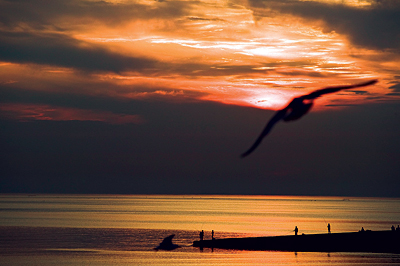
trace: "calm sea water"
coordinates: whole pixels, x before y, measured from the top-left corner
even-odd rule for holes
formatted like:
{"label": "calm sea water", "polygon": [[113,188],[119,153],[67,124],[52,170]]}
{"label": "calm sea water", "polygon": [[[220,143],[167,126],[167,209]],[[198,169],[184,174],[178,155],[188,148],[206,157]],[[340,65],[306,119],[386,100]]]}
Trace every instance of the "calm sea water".
{"label": "calm sea water", "polygon": [[[293,235],[293,229],[297,225],[300,234],[325,233],[330,222],[332,232],[348,232],[357,231],[362,228],[373,230],[389,230],[391,226],[400,224],[400,199],[372,198],[300,197],[268,196],[168,196],[62,195],[0,195],[0,265],[205,265],[375,265],[400,265],[400,254],[279,252],[265,251],[200,250],[190,245],[199,238],[199,231],[204,230],[206,239],[211,237],[211,230],[215,231],[215,238],[251,236]],[[157,251],[153,250],[163,238],[171,234],[175,234],[174,242],[182,246],[174,251]]]}

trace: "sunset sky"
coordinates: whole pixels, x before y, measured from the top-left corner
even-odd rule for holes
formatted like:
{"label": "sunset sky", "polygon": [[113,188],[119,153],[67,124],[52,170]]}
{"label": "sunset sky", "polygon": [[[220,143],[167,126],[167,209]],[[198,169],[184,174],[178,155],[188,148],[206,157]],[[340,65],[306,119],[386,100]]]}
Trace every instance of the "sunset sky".
{"label": "sunset sky", "polygon": [[[52,193],[197,194],[273,194],[296,195],[381,196],[400,197],[400,0],[208,0],[184,1],[117,0],[113,1],[81,0],[0,0],[0,192]],[[373,79],[380,80],[375,85],[329,95],[318,99],[311,113],[297,122],[278,124],[257,150],[245,159],[238,158],[253,142],[275,111],[285,106],[292,98],[328,86],[354,84]]]}

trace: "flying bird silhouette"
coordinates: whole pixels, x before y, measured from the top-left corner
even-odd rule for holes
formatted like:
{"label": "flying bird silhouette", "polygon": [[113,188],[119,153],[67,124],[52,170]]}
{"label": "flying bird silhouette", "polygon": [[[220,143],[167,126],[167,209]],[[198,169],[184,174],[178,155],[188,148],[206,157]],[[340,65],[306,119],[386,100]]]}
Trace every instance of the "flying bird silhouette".
{"label": "flying bird silhouette", "polygon": [[163,240],[154,250],[158,251],[159,250],[173,250],[180,247],[181,246],[172,243],[172,238],[176,235],[174,234],[173,234],[169,236],[163,239]]}
{"label": "flying bird silhouette", "polygon": [[372,80],[370,81],[353,85],[343,86],[329,87],[321,89],[314,91],[309,94],[294,98],[286,107],[276,112],[276,113],[267,124],[264,129],[256,140],[254,144],[245,152],[241,156],[242,158],[247,156],[251,153],[256,149],[263,139],[271,130],[275,124],[281,120],[287,122],[299,119],[300,118],[309,112],[313,105],[313,100],[325,94],[337,92],[341,90],[354,88],[366,86],[374,84],[378,81],[376,80]]}

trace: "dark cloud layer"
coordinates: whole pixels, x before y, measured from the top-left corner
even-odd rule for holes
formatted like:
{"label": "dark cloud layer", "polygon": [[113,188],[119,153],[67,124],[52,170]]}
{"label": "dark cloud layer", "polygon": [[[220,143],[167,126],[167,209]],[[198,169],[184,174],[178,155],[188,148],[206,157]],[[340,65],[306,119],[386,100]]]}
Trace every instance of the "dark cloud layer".
{"label": "dark cloud layer", "polygon": [[0,60],[8,62],[26,63],[45,64],[58,66],[75,68],[88,71],[105,71],[116,72],[142,70],[153,67],[157,63],[153,60],[145,58],[124,56],[107,50],[96,45],[83,42],[62,34],[38,34],[23,32],[6,32],[2,31],[0,34]]}
{"label": "dark cloud layer", "polygon": [[[1,0],[0,5],[1,14],[0,19],[0,25],[10,28],[21,27],[29,27],[37,29],[52,28],[63,30],[74,28],[93,21],[97,23],[108,25],[114,25],[140,19],[169,19],[182,16],[190,6],[190,2],[174,1],[163,2],[154,1],[153,5],[146,5],[133,2],[127,3],[111,3],[104,1],[96,1],[74,0],[69,1],[57,0],[52,1],[42,0],[19,0],[15,1]],[[68,20],[68,23],[63,23],[64,18]]]}
{"label": "dark cloud layer", "polygon": [[[149,103],[153,103],[157,105],[162,105],[167,103],[171,104],[173,103],[178,104],[183,101],[187,104],[196,102],[195,98],[207,95],[203,93],[185,92],[175,95],[172,93],[158,97],[152,95],[152,97],[146,97],[146,93],[152,94],[156,89],[168,92],[174,91],[169,88],[158,87],[146,88],[137,88],[138,91],[142,91],[143,96],[139,100],[125,99],[115,97],[111,97],[103,95],[88,95],[83,93],[79,94],[79,88],[74,91],[73,88],[65,88],[65,91],[56,93],[43,91],[35,91],[22,88],[15,86],[3,86],[0,86],[0,104],[25,104],[50,105],[60,107],[103,111],[124,114],[142,114],[146,116],[148,113],[152,114],[152,110],[147,110]],[[108,84],[94,83],[98,86],[105,86]],[[189,97],[189,99],[184,98]]]}
{"label": "dark cloud layer", "polygon": [[271,0],[250,0],[251,5],[257,9],[255,14],[259,16],[269,16],[271,11],[277,11],[283,14],[289,14],[303,18],[307,20],[319,21],[323,22],[324,30],[328,32],[335,31],[340,34],[345,34],[353,44],[365,47],[382,50],[385,49],[394,49],[399,51],[400,47],[400,2],[396,0],[389,0],[375,1],[370,7],[362,8],[358,8],[340,4],[331,4],[312,1],[307,1],[285,0],[281,1]]}
{"label": "dark cloud layer", "polygon": [[233,194],[281,194],[304,195],[379,196],[398,197],[400,157],[398,134],[400,130],[398,104],[380,104],[349,107],[345,109],[318,113],[314,111],[300,121],[288,124],[279,124],[252,157],[243,160],[238,157],[252,142],[268,119],[274,114],[270,111],[204,102],[181,102],[149,100],[129,100],[63,93],[37,92],[10,87],[2,89],[1,100],[7,103],[13,102],[47,104],[75,108],[85,108],[129,115],[139,115],[146,123],[115,125],[101,122],[63,121],[33,121],[21,123],[12,120],[0,119],[0,192],[51,193],[122,193]]}
{"label": "dark cloud layer", "polygon": [[400,83],[396,84],[388,88],[392,90],[393,91],[388,94],[399,95],[400,91]]}
{"label": "dark cloud layer", "polygon": [[325,195],[362,196],[384,196],[399,197],[399,168],[400,148],[398,140],[399,124],[399,105],[378,105],[351,107],[338,112],[312,113],[299,122],[278,125],[256,153],[248,160],[239,159],[239,155],[253,141],[265,122],[273,113],[268,111],[210,103],[173,104],[132,101],[124,106],[126,112],[143,114],[148,122],[143,124],[111,125],[99,122],[63,122],[41,121],[23,123],[1,120],[0,145],[0,192],[105,193],[199,193]]}

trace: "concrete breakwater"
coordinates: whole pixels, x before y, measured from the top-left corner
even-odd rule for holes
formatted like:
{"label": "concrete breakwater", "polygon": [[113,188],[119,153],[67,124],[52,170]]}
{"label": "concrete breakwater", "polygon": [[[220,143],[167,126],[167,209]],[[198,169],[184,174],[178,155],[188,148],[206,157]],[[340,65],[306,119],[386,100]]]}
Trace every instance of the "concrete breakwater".
{"label": "concrete breakwater", "polygon": [[287,236],[257,237],[216,239],[196,241],[192,242],[194,247],[207,248],[234,249],[241,250],[263,250],[286,251],[313,252],[366,252],[389,253],[400,253],[400,232],[396,231],[359,231],[361,232],[340,233],[318,234]]}

